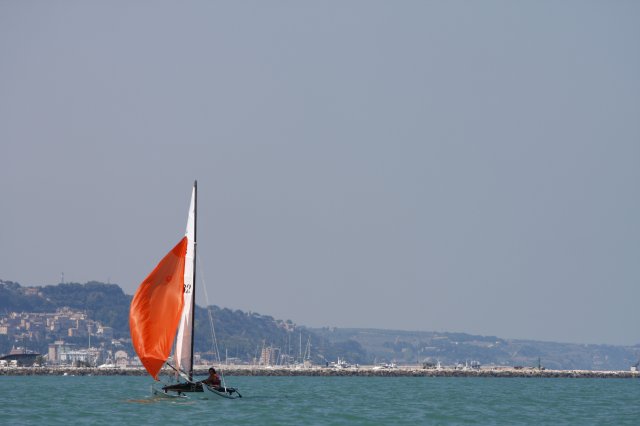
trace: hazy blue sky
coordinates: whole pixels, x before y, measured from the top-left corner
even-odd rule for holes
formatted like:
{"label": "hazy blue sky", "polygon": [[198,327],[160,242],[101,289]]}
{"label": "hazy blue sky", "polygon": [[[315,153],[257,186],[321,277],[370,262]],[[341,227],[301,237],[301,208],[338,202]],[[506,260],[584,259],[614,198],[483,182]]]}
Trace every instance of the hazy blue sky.
{"label": "hazy blue sky", "polygon": [[505,337],[588,343],[637,344],[640,334],[640,1],[227,1],[0,1],[0,278],[28,285],[57,284],[63,271],[67,282],[108,281],[120,284],[129,295],[184,233],[192,180],[199,179],[199,252],[211,303],[234,309],[250,310],[310,326],[368,327],[467,332]]}

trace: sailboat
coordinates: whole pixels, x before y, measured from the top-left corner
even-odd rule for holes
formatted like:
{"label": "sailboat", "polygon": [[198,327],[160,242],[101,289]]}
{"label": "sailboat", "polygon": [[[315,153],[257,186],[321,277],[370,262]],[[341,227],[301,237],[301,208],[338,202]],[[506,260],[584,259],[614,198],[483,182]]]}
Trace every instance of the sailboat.
{"label": "sailboat", "polygon": [[[175,371],[178,383],[157,387],[152,385],[152,394],[170,397],[186,397],[200,391],[207,397],[216,395],[228,398],[236,398],[241,397],[237,389],[225,386],[213,387],[193,380],[193,369],[195,302],[197,200],[197,181],[194,181],[185,235],[174,248],[170,250],[140,285],[133,298],[129,315],[130,331],[134,348],[147,372],[157,381],[160,370],[167,365]],[[173,359],[175,366],[168,362],[175,340],[175,347]]]}

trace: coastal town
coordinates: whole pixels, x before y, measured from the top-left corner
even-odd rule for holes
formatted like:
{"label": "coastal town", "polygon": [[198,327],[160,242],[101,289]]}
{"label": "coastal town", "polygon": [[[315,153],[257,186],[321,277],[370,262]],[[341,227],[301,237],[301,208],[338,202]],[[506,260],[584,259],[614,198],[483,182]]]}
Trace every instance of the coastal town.
{"label": "coastal town", "polygon": [[[9,353],[0,358],[0,365],[13,363],[15,365],[34,365],[94,366],[106,363],[124,366],[135,365],[136,360],[131,358],[125,349],[128,343],[126,339],[115,339],[113,329],[89,318],[85,312],[65,308],[59,309],[52,313],[28,313],[10,312],[0,317],[0,336],[6,336],[6,340],[13,343]],[[46,345],[46,350],[41,349]]]}
{"label": "coastal town", "polygon": [[[63,307],[52,313],[32,312],[10,312],[0,317],[0,337],[12,344],[6,354],[0,354],[0,367],[34,367],[67,368],[142,369],[142,364],[133,350],[130,337],[115,337],[113,328],[89,318],[86,312]],[[232,357],[225,356],[225,363],[236,365],[256,365],[261,366],[292,365],[297,362],[295,357],[282,354],[280,349],[272,346],[263,346],[251,363]],[[194,356],[194,364],[204,366],[211,364],[218,357],[213,354],[196,352]],[[309,366],[311,362],[302,355],[301,364]]]}
{"label": "coastal town", "polygon": [[[489,374],[548,375],[558,371],[623,372],[636,375],[640,356],[640,348],[512,340],[459,333],[325,327],[312,329],[266,315],[212,306],[205,308],[196,306],[198,344],[194,348],[193,364],[196,369],[215,364],[238,374],[369,374],[468,375]],[[99,369],[102,374],[135,374],[143,368],[133,348],[128,322],[130,299],[118,285],[93,282],[82,284],[73,283],[36,287],[23,287],[16,283],[0,280],[0,368],[3,374],[12,374],[24,370],[24,374],[75,374],[73,369]],[[216,317],[219,343],[213,346],[209,317]]]}
{"label": "coastal town", "polygon": [[[52,313],[25,313],[11,312],[0,316],[0,336],[9,341],[22,342],[22,345],[13,345],[9,352],[0,357],[0,375],[146,375],[145,371],[137,356],[131,352],[131,343],[129,338],[114,338],[113,329],[89,318],[85,312],[64,307]],[[264,347],[257,358],[250,363],[235,359],[226,359],[223,363],[215,362],[212,354],[194,354],[195,374],[204,374],[209,366],[215,364],[229,375],[248,376],[407,376],[454,377],[458,376],[477,377],[574,377],[637,378],[639,373],[637,363],[627,371],[549,370],[540,365],[533,367],[503,366],[481,366],[478,362],[450,365],[428,362],[409,365],[397,365],[393,363],[384,363],[373,365],[352,364],[342,358],[316,366],[308,360],[281,364],[277,361],[277,351],[270,347]],[[42,341],[53,340],[46,344],[47,351],[38,351],[35,345],[42,347]],[[165,367],[166,375],[172,372]]]}

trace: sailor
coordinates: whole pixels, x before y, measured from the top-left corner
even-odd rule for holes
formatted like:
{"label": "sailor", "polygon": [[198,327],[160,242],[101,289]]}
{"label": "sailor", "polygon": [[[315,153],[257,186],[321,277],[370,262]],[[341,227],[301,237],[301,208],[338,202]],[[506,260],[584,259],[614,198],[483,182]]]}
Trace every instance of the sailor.
{"label": "sailor", "polygon": [[212,366],[208,371],[210,376],[206,379],[201,382],[208,385],[209,385],[215,388],[217,388],[221,386],[221,382],[219,376],[217,375],[216,371]]}

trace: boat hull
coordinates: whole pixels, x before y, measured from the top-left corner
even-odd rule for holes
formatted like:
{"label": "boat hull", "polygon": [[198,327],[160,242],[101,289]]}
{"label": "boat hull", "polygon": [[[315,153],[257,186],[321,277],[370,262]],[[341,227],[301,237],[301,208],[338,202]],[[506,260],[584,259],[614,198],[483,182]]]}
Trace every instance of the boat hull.
{"label": "boat hull", "polygon": [[176,398],[187,398],[186,394],[182,392],[169,392],[163,389],[159,389],[152,385],[151,388],[151,393],[152,397],[157,397],[173,399]]}
{"label": "boat hull", "polygon": [[203,387],[201,383],[190,383],[179,383],[171,385],[163,386],[162,389],[163,392],[182,393],[203,392]]}
{"label": "boat hull", "polygon": [[241,398],[242,396],[235,388],[223,387],[219,387],[215,388],[210,386],[203,386],[203,390],[205,398],[210,399],[214,399],[220,397],[231,399]]}
{"label": "boat hull", "polygon": [[212,399],[219,397],[234,399],[242,397],[240,393],[235,388],[227,387],[215,387],[204,385],[201,383],[177,383],[179,384],[168,385],[161,388],[157,388],[152,385],[151,388],[152,396],[170,398],[182,398],[195,397],[194,393],[197,393],[199,398]]}

